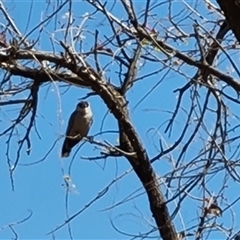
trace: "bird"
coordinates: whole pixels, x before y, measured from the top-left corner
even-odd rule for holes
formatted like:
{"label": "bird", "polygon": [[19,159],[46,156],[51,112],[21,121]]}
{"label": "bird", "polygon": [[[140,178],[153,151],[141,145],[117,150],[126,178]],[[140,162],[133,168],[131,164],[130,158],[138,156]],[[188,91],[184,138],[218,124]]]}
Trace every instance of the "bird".
{"label": "bird", "polygon": [[90,103],[86,101],[82,101],[77,104],[75,111],[72,113],[68,122],[68,126],[66,131],[66,135],[62,148],[62,152],[61,154],[62,158],[65,157],[69,157],[71,151],[73,147],[79,143],[82,139],[83,137],[87,137],[90,128],[93,122],[93,114],[90,105]]}

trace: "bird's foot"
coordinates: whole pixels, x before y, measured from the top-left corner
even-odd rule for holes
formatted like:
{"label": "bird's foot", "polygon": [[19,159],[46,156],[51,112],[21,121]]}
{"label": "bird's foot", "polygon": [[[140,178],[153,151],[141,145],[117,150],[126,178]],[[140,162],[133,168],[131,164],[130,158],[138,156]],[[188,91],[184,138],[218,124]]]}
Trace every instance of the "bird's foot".
{"label": "bird's foot", "polygon": [[90,143],[92,143],[94,139],[94,137],[92,136],[88,136],[86,137]]}

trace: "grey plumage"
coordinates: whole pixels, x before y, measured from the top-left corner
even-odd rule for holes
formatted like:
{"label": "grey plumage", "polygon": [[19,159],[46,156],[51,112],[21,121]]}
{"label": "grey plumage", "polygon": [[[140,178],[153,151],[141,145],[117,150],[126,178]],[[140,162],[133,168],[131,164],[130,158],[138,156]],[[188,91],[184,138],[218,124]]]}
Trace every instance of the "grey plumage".
{"label": "grey plumage", "polygon": [[86,137],[92,124],[93,120],[93,115],[91,110],[90,105],[87,101],[81,101],[77,106],[75,111],[71,114],[68,124],[67,130],[66,133],[66,137],[63,144],[62,149],[62,157],[68,157],[70,154],[72,148],[81,141],[83,137]]}

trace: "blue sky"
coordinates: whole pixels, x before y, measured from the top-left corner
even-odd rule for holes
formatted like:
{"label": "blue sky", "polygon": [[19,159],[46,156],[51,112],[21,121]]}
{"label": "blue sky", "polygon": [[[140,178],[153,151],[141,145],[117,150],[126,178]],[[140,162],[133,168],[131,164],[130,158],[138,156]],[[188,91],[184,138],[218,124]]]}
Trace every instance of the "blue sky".
{"label": "blue sky", "polygon": [[[62,83],[44,85],[40,91],[36,125],[40,136],[40,140],[35,131],[31,132],[32,149],[29,157],[26,153],[26,146],[21,153],[21,161],[14,174],[15,191],[11,190],[8,166],[5,160],[6,144],[7,136],[1,138],[0,143],[3,158],[0,164],[0,175],[2,179],[0,186],[0,237],[7,240],[13,236],[12,232],[6,225],[20,221],[28,216],[32,212],[31,218],[24,222],[13,227],[21,239],[51,239],[52,235],[45,235],[50,231],[61,224],[66,220],[66,191],[63,178],[65,174],[70,174],[72,186],[69,196],[69,217],[79,211],[101,193],[112,181],[125,173],[124,177],[117,181],[109,187],[106,193],[71,222],[72,236],[76,239],[116,239],[131,238],[131,234],[148,232],[154,224],[149,208],[149,203],[140,183],[135,174],[130,171],[131,167],[125,158],[90,161],[81,159],[81,157],[91,157],[98,156],[101,149],[87,143],[76,153],[78,146],[73,151],[70,158],[63,160],[59,156],[68,119],[79,99],[87,94],[89,90],[73,87],[69,87]],[[179,135],[187,116],[183,111],[179,114],[171,136],[163,133],[166,127],[166,121],[174,110],[178,95],[172,91],[186,84],[186,79],[172,71],[157,88],[133,112],[134,108],[151,87],[158,83],[168,69],[163,69],[159,74],[136,83],[133,89],[129,91],[128,95],[130,115],[135,126],[150,157],[154,157],[159,151],[159,138],[165,139],[165,147],[174,143]],[[41,16],[44,18],[45,1],[35,1],[32,7],[31,17],[28,24],[28,17],[31,1],[4,3],[20,31],[25,34],[38,24]],[[106,118],[107,109],[100,97],[94,96],[89,99],[94,115],[94,122],[89,135],[96,135],[96,140],[106,140],[116,145],[118,141],[118,134],[111,132],[99,135],[101,127],[106,131],[117,131],[117,122],[109,112]],[[198,201],[188,200],[182,204],[181,212],[185,225],[182,225],[179,215],[175,220],[177,230],[181,230],[194,224],[200,211]],[[85,35],[86,39],[83,45],[83,50],[87,51],[92,47],[94,38],[90,32],[98,28],[101,39],[110,32],[104,19],[100,15],[97,19],[87,21],[85,28],[90,30]],[[52,46],[47,35],[54,33],[54,37],[61,40],[61,32],[54,30],[54,20],[47,25],[42,34],[43,38],[35,48],[51,52]],[[10,119],[15,118],[20,106],[13,106],[0,109],[2,121],[0,127],[1,132],[11,124]],[[94,10],[86,3],[75,1],[73,7],[77,22],[81,22],[80,16]],[[159,176],[166,174],[173,167],[166,157],[152,165]],[[188,162],[197,155],[202,142],[200,138],[195,140],[184,157],[184,161]],[[19,126],[18,132],[11,142],[11,158],[14,162],[16,155],[17,141],[24,132],[24,126]],[[230,185],[225,191],[228,197],[229,201],[233,201],[238,194],[239,185],[230,181]],[[142,65],[138,78],[161,67],[159,63]],[[115,85],[119,84],[117,76],[117,66],[113,63],[106,73]],[[208,189],[217,194],[220,186],[218,186],[223,176],[219,175],[209,182]],[[55,233],[55,239],[69,239],[68,229],[66,225]],[[231,223],[230,211],[226,211],[221,219],[216,220],[219,224],[223,223],[229,228]],[[112,205],[129,197],[133,193],[140,196],[109,210]],[[195,68],[184,66],[181,70],[190,78],[195,72]],[[119,2],[119,7],[113,9],[113,14],[121,18],[125,14]],[[214,120],[214,115],[208,114],[205,123],[211,130]],[[194,49],[195,45],[191,42],[177,47],[182,50]],[[189,94],[185,94],[183,104],[186,110],[190,105]],[[53,150],[41,163],[29,165],[42,159],[54,144]],[[144,5],[144,1],[135,1],[135,7],[140,11]],[[63,17],[67,11],[65,7],[58,15],[60,21],[67,21]],[[124,237],[111,226],[111,219],[118,230],[130,235]],[[202,87],[199,92],[203,100],[206,93],[206,89]],[[164,18],[164,8],[155,17]],[[30,41],[38,36],[37,31],[29,36]],[[178,149],[172,153],[172,158],[177,158],[179,154]],[[168,26],[167,21],[163,19],[158,25]],[[198,6],[205,18],[206,8]],[[175,2],[172,10],[177,11],[179,3]],[[28,93],[22,93],[15,97],[25,98]],[[110,60],[103,57],[100,61],[105,64]],[[238,203],[232,208],[236,212],[240,207]],[[230,105],[233,112],[237,111],[237,106]],[[185,30],[189,32],[194,31],[187,25]],[[211,99],[211,106],[216,108],[216,103]],[[240,224],[239,220],[235,223],[236,231]],[[201,132],[201,136],[207,138],[207,133]],[[171,213],[174,205],[170,203],[169,208]],[[211,235],[216,239],[224,235]],[[150,25],[154,23],[154,18],[150,18]],[[200,197],[198,190],[192,193]],[[231,124],[236,124],[237,120],[233,119]],[[155,53],[160,58],[164,57],[159,53]],[[221,69],[225,70],[225,65],[221,64]],[[159,236],[156,232],[150,236]],[[189,210],[194,206],[194,212]],[[191,125],[187,137],[191,132]],[[13,79],[18,82],[18,77]],[[56,51],[60,50],[59,46]]]}

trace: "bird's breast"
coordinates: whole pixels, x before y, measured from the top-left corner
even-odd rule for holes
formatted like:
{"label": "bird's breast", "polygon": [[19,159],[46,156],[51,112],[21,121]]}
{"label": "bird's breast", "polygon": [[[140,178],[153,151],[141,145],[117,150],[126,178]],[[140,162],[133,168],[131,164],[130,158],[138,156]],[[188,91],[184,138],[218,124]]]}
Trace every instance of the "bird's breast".
{"label": "bird's breast", "polygon": [[84,116],[80,113],[77,113],[72,129],[71,134],[69,135],[73,136],[78,134],[80,135],[76,138],[81,139],[83,137],[87,136],[91,123],[91,117],[89,116]]}

